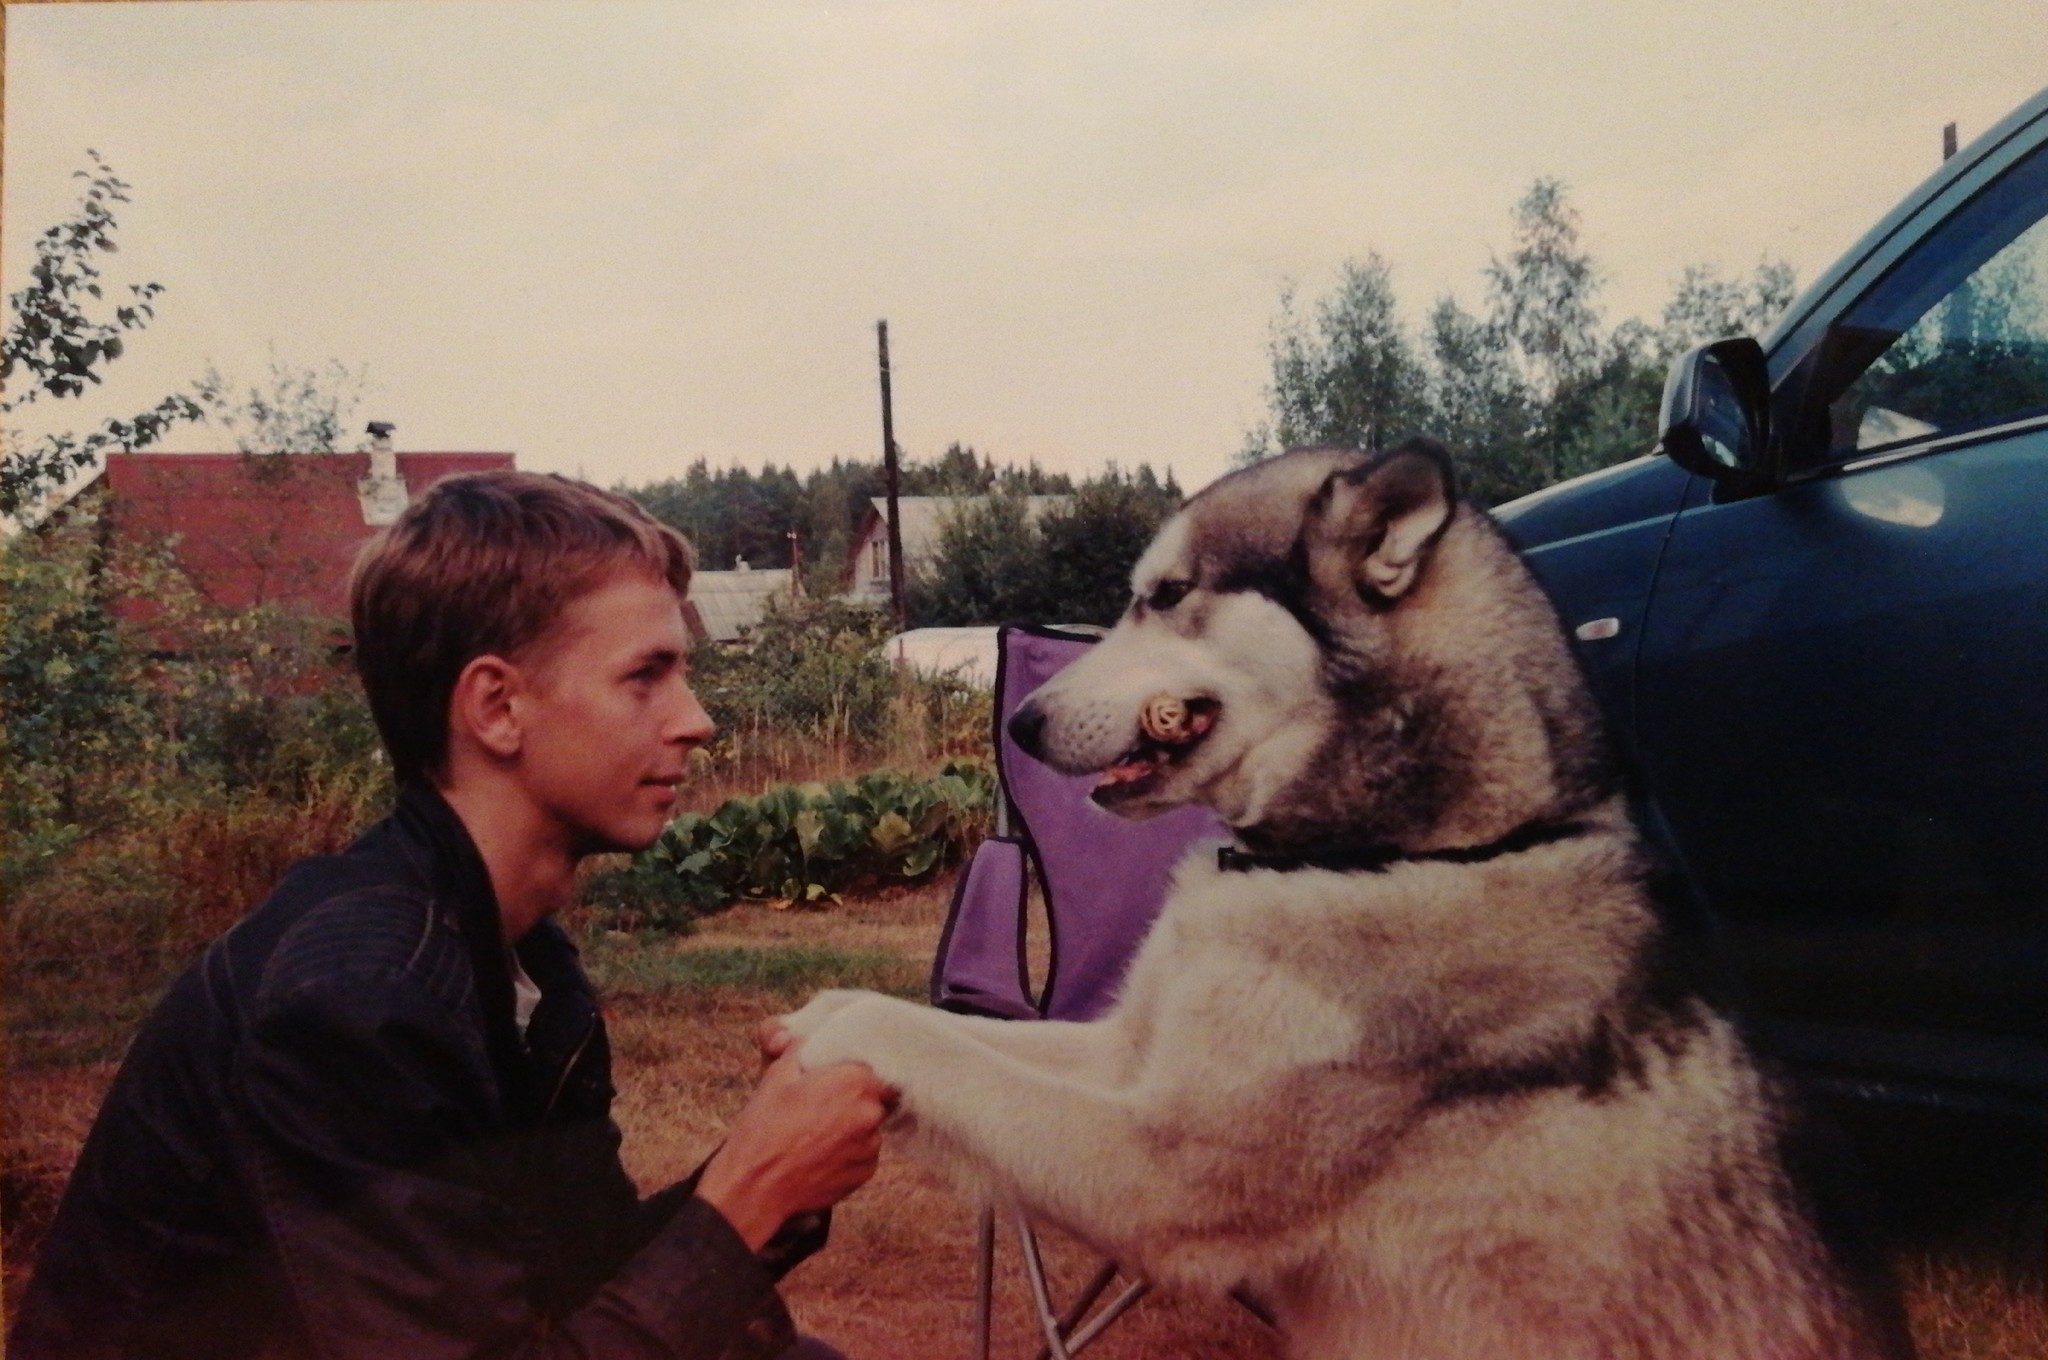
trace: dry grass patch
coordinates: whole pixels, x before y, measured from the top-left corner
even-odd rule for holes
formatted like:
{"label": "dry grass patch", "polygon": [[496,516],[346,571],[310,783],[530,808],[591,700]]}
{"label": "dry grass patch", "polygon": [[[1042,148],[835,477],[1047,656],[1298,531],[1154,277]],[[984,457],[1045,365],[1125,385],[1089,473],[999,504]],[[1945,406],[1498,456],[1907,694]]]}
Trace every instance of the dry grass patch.
{"label": "dry grass patch", "polygon": [[2000,1264],[1957,1251],[1920,1251],[1909,1254],[1901,1264],[1911,1326],[1923,1360],[2018,1360],[2048,1356],[2048,1291],[2039,1277],[2029,1278]]}
{"label": "dry grass patch", "polygon": [[10,1317],[40,1242],[53,1217],[65,1183],[116,1068],[114,1062],[102,1061],[71,1067],[45,1066],[9,1071],[0,1108],[0,1244],[0,1267],[4,1267],[4,1312]]}

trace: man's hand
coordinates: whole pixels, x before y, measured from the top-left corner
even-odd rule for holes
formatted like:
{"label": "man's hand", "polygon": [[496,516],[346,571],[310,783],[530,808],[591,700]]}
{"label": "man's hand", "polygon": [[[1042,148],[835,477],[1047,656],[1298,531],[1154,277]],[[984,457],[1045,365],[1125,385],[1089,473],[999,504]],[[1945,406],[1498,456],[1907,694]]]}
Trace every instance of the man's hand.
{"label": "man's hand", "polygon": [[844,1063],[805,1073],[786,1031],[772,1039],[765,1024],[758,1037],[767,1065],[752,1098],[736,1118],[723,1145],[705,1167],[696,1194],[715,1207],[756,1251],[786,1222],[797,1215],[826,1209],[869,1180],[879,1163],[881,1124],[893,1094],[864,1064]]}

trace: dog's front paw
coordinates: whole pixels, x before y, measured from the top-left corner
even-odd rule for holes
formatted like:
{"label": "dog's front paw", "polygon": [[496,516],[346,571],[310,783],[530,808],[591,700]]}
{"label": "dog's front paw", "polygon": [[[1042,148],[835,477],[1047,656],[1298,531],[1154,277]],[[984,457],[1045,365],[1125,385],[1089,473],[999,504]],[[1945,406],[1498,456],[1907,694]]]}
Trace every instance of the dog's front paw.
{"label": "dog's front paw", "polygon": [[[904,1004],[874,993],[854,991],[826,994],[832,998],[821,1020],[810,1028],[799,1049],[802,1066],[809,1070],[845,1062],[865,1063],[886,1080],[883,1070],[897,1046],[893,1038],[895,1011]],[[805,1007],[806,1012],[826,998],[821,997]]]}
{"label": "dog's front paw", "polygon": [[813,998],[797,1011],[780,1017],[779,1023],[792,1039],[802,1042],[814,1035],[831,1019],[852,1004],[874,993],[851,989],[832,989],[817,993]]}

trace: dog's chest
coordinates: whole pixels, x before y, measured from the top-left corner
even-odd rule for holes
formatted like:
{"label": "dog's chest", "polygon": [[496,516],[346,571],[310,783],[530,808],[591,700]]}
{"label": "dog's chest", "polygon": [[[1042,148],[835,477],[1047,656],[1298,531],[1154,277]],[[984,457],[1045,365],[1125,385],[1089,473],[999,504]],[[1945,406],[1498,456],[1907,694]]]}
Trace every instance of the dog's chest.
{"label": "dog's chest", "polygon": [[1134,1065],[1157,1079],[1188,1071],[1210,1081],[1220,1064],[1259,1070],[1343,1061],[1356,1053],[1370,1010],[1356,984],[1358,975],[1347,963],[1332,964],[1329,950],[1316,942],[1294,896],[1262,884],[1239,885],[1227,881],[1186,884],[1170,899],[1135,960],[1112,1017],[1125,1033]]}

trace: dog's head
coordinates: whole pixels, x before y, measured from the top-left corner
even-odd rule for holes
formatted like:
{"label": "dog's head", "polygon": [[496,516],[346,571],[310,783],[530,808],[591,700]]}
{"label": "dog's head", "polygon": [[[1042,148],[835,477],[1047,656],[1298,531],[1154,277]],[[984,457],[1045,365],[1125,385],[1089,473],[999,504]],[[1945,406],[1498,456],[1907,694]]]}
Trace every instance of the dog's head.
{"label": "dog's head", "polygon": [[1448,454],[1433,441],[1415,440],[1382,454],[1330,448],[1298,450],[1228,476],[1196,496],[1163,528],[1133,570],[1133,602],[1110,635],[1025,701],[1009,727],[1021,747],[1065,773],[1099,773],[1096,802],[1135,818],[1198,801],[1275,844],[1357,836],[1408,841],[1438,829],[1480,782],[1539,784],[1518,801],[1541,800],[1579,772],[1561,772],[1557,735],[1571,737],[1570,764],[1594,759],[1581,748],[1597,741],[1591,708],[1547,603],[1483,513],[1460,503]]}

